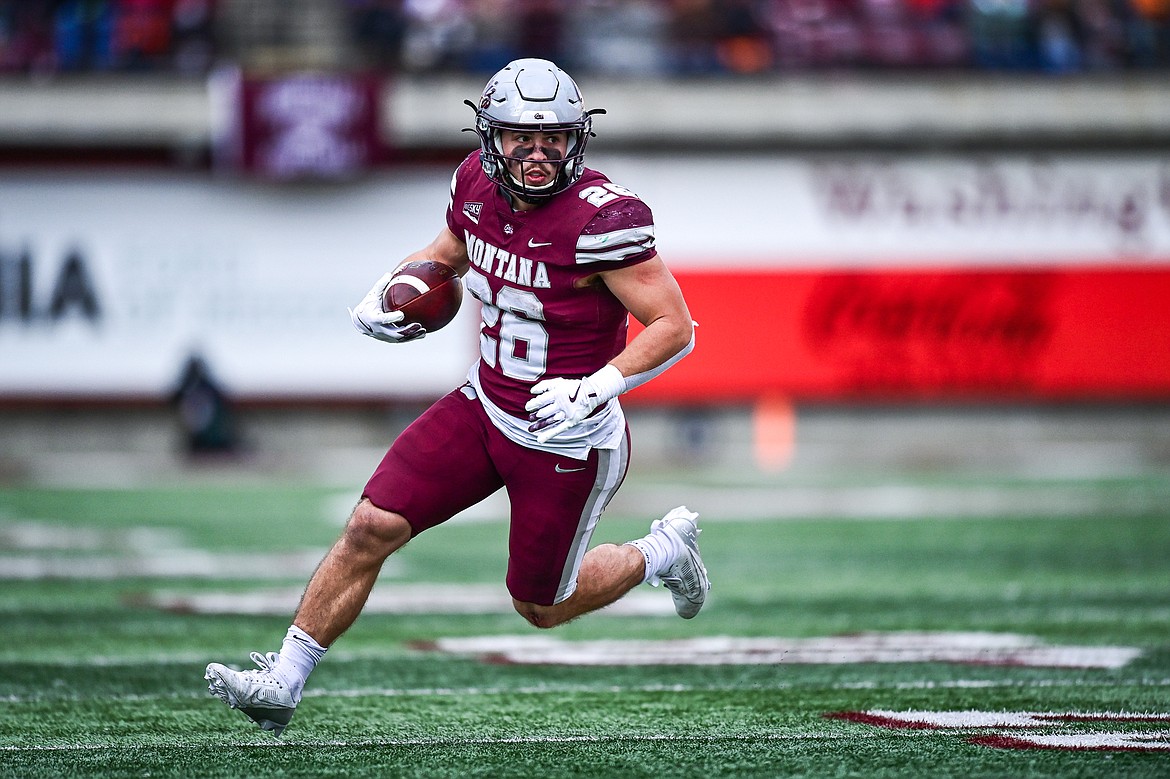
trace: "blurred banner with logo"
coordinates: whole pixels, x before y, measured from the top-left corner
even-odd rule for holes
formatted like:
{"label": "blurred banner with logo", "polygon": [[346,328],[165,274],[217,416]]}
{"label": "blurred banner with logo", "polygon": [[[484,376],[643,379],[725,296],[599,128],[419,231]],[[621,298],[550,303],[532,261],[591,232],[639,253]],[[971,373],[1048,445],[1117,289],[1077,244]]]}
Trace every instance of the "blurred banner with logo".
{"label": "blurred banner with logo", "polygon": [[803,400],[1083,400],[1164,399],[1170,396],[1170,267],[954,268],[782,271],[685,270],[677,274],[699,328],[695,352],[661,377],[634,392],[639,400],[746,401],[773,394]]}
{"label": "blurred banner with logo", "polygon": [[328,180],[353,178],[380,161],[383,149],[379,135],[381,80],[369,75],[345,73],[296,73],[262,77],[227,68],[212,78],[216,118],[213,124],[215,161],[221,169],[237,170],[273,180],[313,179]]}

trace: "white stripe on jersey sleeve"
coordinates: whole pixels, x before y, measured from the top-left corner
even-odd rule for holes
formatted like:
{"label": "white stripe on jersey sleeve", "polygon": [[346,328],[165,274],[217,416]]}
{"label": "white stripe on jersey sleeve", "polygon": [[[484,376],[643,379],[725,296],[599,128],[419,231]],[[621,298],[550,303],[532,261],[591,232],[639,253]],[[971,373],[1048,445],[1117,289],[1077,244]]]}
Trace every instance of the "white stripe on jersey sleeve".
{"label": "white stripe on jersey sleeve", "polygon": [[582,234],[578,239],[576,249],[576,264],[585,264],[597,261],[619,261],[634,255],[654,248],[656,243],[653,224],[593,235]]}

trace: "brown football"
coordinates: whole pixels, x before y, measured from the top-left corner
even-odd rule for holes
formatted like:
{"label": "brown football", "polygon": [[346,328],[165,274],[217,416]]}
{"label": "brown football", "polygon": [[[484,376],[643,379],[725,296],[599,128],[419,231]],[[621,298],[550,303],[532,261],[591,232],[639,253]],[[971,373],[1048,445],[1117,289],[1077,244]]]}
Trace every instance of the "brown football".
{"label": "brown football", "polygon": [[382,304],[384,312],[402,311],[405,317],[400,324],[420,323],[428,332],[437,331],[449,323],[457,314],[463,298],[463,287],[457,274],[451,267],[442,263],[427,260],[406,263],[395,272],[383,294]]}

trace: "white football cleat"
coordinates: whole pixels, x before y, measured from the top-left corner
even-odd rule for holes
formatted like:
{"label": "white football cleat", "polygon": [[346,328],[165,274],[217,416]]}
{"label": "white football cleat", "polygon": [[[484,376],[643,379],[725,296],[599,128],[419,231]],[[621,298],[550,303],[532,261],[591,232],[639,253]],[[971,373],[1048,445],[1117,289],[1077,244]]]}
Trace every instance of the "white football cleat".
{"label": "white football cleat", "polygon": [[704,603],[711,585],[698,548],[698,536],[702,533],[697,524],[698,514],[691,512],[683,505],[670,511],[661,519],[654,521],[651,526],[652,532],[672,533],[681,540],[684,548],[683,552],[669,567],[666,572],[658,577],[671,593],[677,614],[684,619],[690,619],[697,615]]}
{"label": "white football cleat", "polygon": [[206,668],[204,677],[209,683],[209,692],[231,708],[240,710],[264,730],[272,731],[278,738],[290,722],[297,704],[287,684],[271,670],[279,658],[278,653],[270,652],[265,655],[253,651],[250,656],[259,669],[243,671],[236,671],[218,663],[211,663]]}

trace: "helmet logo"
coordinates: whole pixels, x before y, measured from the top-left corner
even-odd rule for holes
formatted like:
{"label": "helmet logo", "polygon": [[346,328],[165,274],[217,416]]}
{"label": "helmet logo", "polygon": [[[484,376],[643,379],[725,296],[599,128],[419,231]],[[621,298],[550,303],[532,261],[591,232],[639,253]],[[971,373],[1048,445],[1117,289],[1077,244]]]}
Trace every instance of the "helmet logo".
{"label": "helmet logo", "polygon": [[533,115],[533,119],[539,120],[543,120],[545,117],[543,113],[538,112]]}
{"label": "helmet logo", "polygon": [[481,109],[486,109],[490,106],[491,98],[494,94],[496,90],[494,84],[488,87],[484,92],[481,99],[480,106]]}

